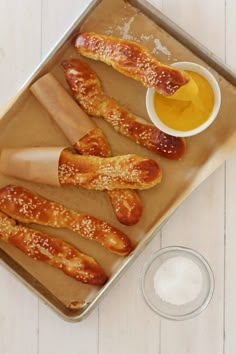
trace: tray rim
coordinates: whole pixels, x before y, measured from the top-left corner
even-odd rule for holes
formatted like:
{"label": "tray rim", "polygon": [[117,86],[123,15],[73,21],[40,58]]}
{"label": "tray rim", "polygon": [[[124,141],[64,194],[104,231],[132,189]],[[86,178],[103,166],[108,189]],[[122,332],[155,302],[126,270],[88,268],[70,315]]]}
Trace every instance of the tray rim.
{"label": "tray rim", "polygon": [[74,31],[77,27],[83,24],[86,19],[92,12],[103,0],[90,0],[91,2],[79,16],[78,18],[73,21],[71,25],[67,28],[59,38],[55,44],[48,52],[43,58],[33,71],[20,87],[18,91],[15,96],[14,96],[5,104],[3,108],[0,108],[0,121],[4,117],[24,91],[30,86],[32,82],[37,76],[43,68],[53,57]]}
{"label": "tray rim", "polygon": [[192,36],[168,17],[146,0],[125,0],[135,7],[139,8],[143,13],[161,27],[168,33],[180,42],[184,46],[186,47],[201,59],[222,76],[233,85],[236,86],[236,72],[228,65],[215,54],[202,44],[198,40]]}
{"label": "tray rim", "polygon": [[[11,257],[7,255],[4,251],[0,249],[0,260],[15,276],[21,280],[23,284],[43,300],[47,304],[62,318],[67,321],[74,322],[78,322],[86,318],[95,308],[108,292],[116,283],[134,261],[142,252],[168,220],[171,215],[176,211],[178,207],[170,210],[170,215],[159,220],[158,224],[154,225],[151,229],[145,236],[145,238],[126,259],[123,264],[96,295],[92,301],[87,303],[85,307],[80,309],[80,314],[70,311],[72,315],[64,313],[58,304],[56,305],[45,296],[34,286],[25,279],[22,274],[26,271],[21,267],[20,275],[11,265]],[[199,57],[234,86],[236,86],[236,74],[225,63],[199,42],[147,1],[145,0],[118,0],[122,2],[127,2],[138,9],[181,43]],[[1,120],[4,116],[43,68],[53,57],[77,27],[81,25],[84,21],[103,0],[92,0],[90,4],[63,34],[52,49],[48,53],[20,88],[16,96],[5,105],[4,109],[0,111],[0,118]],[[12,263],[16,262],[12,259]],[[34,278],[35,282],[39,282]]]}

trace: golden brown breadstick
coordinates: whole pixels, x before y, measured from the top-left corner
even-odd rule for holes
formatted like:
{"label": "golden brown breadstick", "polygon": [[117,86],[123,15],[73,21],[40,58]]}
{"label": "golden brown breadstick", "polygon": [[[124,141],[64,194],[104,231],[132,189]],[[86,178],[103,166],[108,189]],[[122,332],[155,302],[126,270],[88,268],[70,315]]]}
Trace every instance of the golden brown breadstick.
{"label": "golden brown breadstick", "polygon": [[102,190],[109,190],[122,188],[139,189],[148,189],[160,183],[162,174],[159,166],[156,161],[134,154],[105,158],[94,156],[81,156],[71,149],[59,148],[38,147],[36,148],[2,149],[0,157],[0,172],[6,175],[34,182],[60,186],[77,186],[89,189]]}
{"label": "golden brown breadstick", "polygon": [[[139,220],[142,214],[142,210],[143,210],[141,201],[136,191],[129,189],[116,189],[112,190],[106,190],[113,208],[118,219],[122,224],[129,226],[136,224]],[[105,148],[107,146],[106,139],[104,135],[101,136],[97,130],[93,130],[87,134],[87,135],[80,139],[80,141],[74,144],[74,148],[82,155],[91,155],[103,157],[111,157],[111,152]]]}
{"label": "golden brown breadstick", "polygon": [[64,60],[62,64],[63,65],[67,81],[75,97],[84,110],[89,114],[93,116],[102,117],[109,123],[112,125],[115,130],[147,148],[151,151],[163,157],[176,160],[181,158],[186,151],[186,144],[183,138],[174,137],[162,132],[155,126],[144,119],[135,115],[119,104],[113,99],[105,95],[100,82],[95,73],[83,62],[77,59],[71,59],[69,60]]}
{"label": "golden brown breadstick", "polygon": [[101,129],[97,127],[89,132],[84,136],[78,140],[73,144],[73,146],[77,152],[78,152],[82,155],[90,155],[94,156],[107,157],[111,156],[111,151],[108,142],[103,133]]}
{"label": "golden brown breadstick", "polygon": [[75,153],[70,149],[66,149],[62,151],[60,158],[58,170],[59,181],[62,186],[80,186],[88,189],[103,190],[109,190],[122,188],[139,189],[141,190],[150,188],[160,183],[162,174],[159,165],[153,160],[133,154],[106,158],[102,158],[95,156],[81,156]]}
{"label": "golden brown breadstick", "polygon": [[81,282],[93,285],[103,285],[108,278],[102,269],[94,259],[80,252],[77,249],[60,239],[51,237],[43,233],[20,225],[16,225],[15,221],[1,212],[0,213],[0,239],[14,246],[33,259],[44,262],[62,271],[67,275]]}
{"label": "golden brown breadstick", "polygon": [[[62,130],[70,142],[79,153],[83,155],[91,155],[103,157],[111,157],[111,150],[108,142],[101,129],[99,129],[87,114],[83,111],[60,83],[56,79],[51,73],[47,73],[36,81],[31,87],[31,91],[34,95],[47,111],[55,122]],[[142,213],[142,206],[141,201],[137,193],[133,190],[120,190],[106,191],[110,199],[114,211],[119,221],[126,225],[135,225],[139,220]]]}
{"label": "golden brown breadstick", "polygon": [[123,74],[136,80],[141,82],[144,86],[153,88],[162,95],[168,96],[172,95],[181,87],[189,82],[189,78],[186,73],[175,68],[162,64],[143,46],[135,42],[114,37],[89,32],[78,34],[74,40],[74,44],[79,53],[86,57],[104,62]]}
{"label": "golden brown breadstick", "polygon": [[79,213],[69,209],[58,203],[50,201],[33,193],[21,186],[9,185],[0,189],[0,210],[15,219],[26,224],[32,223],[49,226],[57,228],[66,228],[71,230],[85,238],[96,241],[109,250],[120,255],[128,255],[132,249],[131,243],[128,237],[122,232],[106,222],[89,215]]}

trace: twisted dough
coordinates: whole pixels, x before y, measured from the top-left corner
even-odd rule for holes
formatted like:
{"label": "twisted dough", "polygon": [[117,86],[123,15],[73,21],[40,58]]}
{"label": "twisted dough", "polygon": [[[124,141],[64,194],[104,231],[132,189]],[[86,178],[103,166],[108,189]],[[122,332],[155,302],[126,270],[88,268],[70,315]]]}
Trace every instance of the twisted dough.
{"label": "twisted dough", "polygon": [[[58,125],[74,148],[82,155],[90,155],[104,157],[111,157],[111,150],[108,142],[104,134],[101,129],[97,127],[87,114],[83,111],[66,90],[51,73],[47,73],[38,79],[30,88],[31,92],[50,115],[54,122]],[[126,225],[132,225],[138,222],[142,213],[142,206],[141,201],[137,193],[133,190],[117,190],[106,192],[109,196],[113,209],[119,221]]]}
{"label": "twisted dough", "polygon": [[59,161],[58,171],[59,181],[61,186],[78,186],[89,189],[102,190],[109,190],[122,188],[139,189],[148,189],[160,183],[162,174],[159,165],[153,160],[133,154],[113,157],[103,158],[95,156],[82,156],[75,153],[70,149],[66,149],[62,151]]}
{"label": "twisted dough", "polygon": [[[139,220],[142,214],[142,204],[140,198],[135,190],[127,189],[115,189],[105,191],[108,195],[114,211],[118,220],[123,224],[129,226],[136,224]],[[111,157],[111,151],[107,148],[108,146],[107,140],[102,132],[98,127],[87,134],[74,144],[74,148],[82,155],[91,155],[103,157]]]}
{"label": "twisted dough", "polygon": [[69,209],[58,203],[46,199],[29,191],[20,186],[9,185],[0,189],[0,210],[15,219],[26,224],[32,223],[49,226],[57,228],[66,228],[71,230],[85,238],[91,240],[96,241],[109,250],[120,255],[127,255],[132,249],[131,243],[128,237],[122,232],[113,226],[104,221],[89,215],[79,213]]}
{"label": "twisted dough", "polygon": [[184,139],[171,136],[161,131],[156,127],[144,119],[137,116],[111,98],[104,94],[100,81],[96,75],[85,63],[78,59],[72,59],[70,60],[64,60],[62,64],[64,68],[66,79],[75,97],[84,110],[90,115],[97,117],[104,117],[105,120],[112,125],[115,130],[155,153],[163,157],[176,160],[181,158],[186,151],[186,144]]}
{"label": "twisted dough", "polygon": [[15,221],[1,212],[0,213],[0,240],[1,240],[14,246],[30,257],[38,261],[41,261],[50,265],[62,271],[69,276],[81,282],[93,285],[102,285],[106,282],[107,277],[103,270],[93,258],[86,255],[67,243],[60,239],[51,237],[41,232],[19,225],[17,225]]}
{"label": "twisted dough", "polygon": [[165,96],[171,96],[182,86],[189,82],[189,78],[186,73],[161,63],[143,46],[135,42],[109,36],[97,34],[92,32],[78,34],[74,40],[74,44],[79,53],[86,57],[104,62],[123,74],[136,80],[141,82],[144,86],[154,88],[159,93]]}

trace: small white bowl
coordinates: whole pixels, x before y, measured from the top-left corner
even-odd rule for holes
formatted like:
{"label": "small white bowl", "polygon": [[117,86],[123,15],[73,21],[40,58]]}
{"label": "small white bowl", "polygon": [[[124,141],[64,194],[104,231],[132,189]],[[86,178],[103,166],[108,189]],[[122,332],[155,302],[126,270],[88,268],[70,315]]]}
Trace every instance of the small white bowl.
{"label": "small white bowl", "polygon": [[198,64],[190,62],[177,62],[171,65],[177,69],[193,71],[203,76],[206,80],[207,79],[213,90],[215,98],[213,109],[211,114],[207,121],[198,127],[194,129],[186,131],[176,130],[169,127],[161,121],[156,112],[154,108],[154,96],[155,90],[149,87],[146,94],[146,106],[148,114],[152,122],[156,126],[162,131],[170,135],[178,137],[186,137],[195,135],[202,132],[210,126],[216,118],[218,114],[220,108],[221,102],[221,93],[219,85],[217,81],[213,75],[205,68]]}

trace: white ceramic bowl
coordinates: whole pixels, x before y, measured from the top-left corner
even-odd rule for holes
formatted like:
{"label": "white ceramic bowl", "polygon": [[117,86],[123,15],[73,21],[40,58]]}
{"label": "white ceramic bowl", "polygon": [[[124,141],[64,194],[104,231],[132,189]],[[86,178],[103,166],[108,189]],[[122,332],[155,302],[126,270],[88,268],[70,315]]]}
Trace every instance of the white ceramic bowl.
{"label": "white ceramic bowl", "polygon": [[177,69],[193,71],[199,74],[208,80],[213,90],[215,98],[213,109],[211,114],[207,121],[198,127],[194,129],[186,131],[176,130],[169,127],[161,121],[156,112],[154,108],[154,97],[155,90],[150,88],[147,90],[146,99],[146,106],[148,114],[154,125],[155,125],[162,131],[170,135],[181,137],[186,137],[195,135],[202,132],[210,126],[216,118],[218,114],[220,108],[221,102],[221,94],[219,85],[217,81],[213,75],[204,67],[198,64],[190,62],[177,62],[171,65]]}

